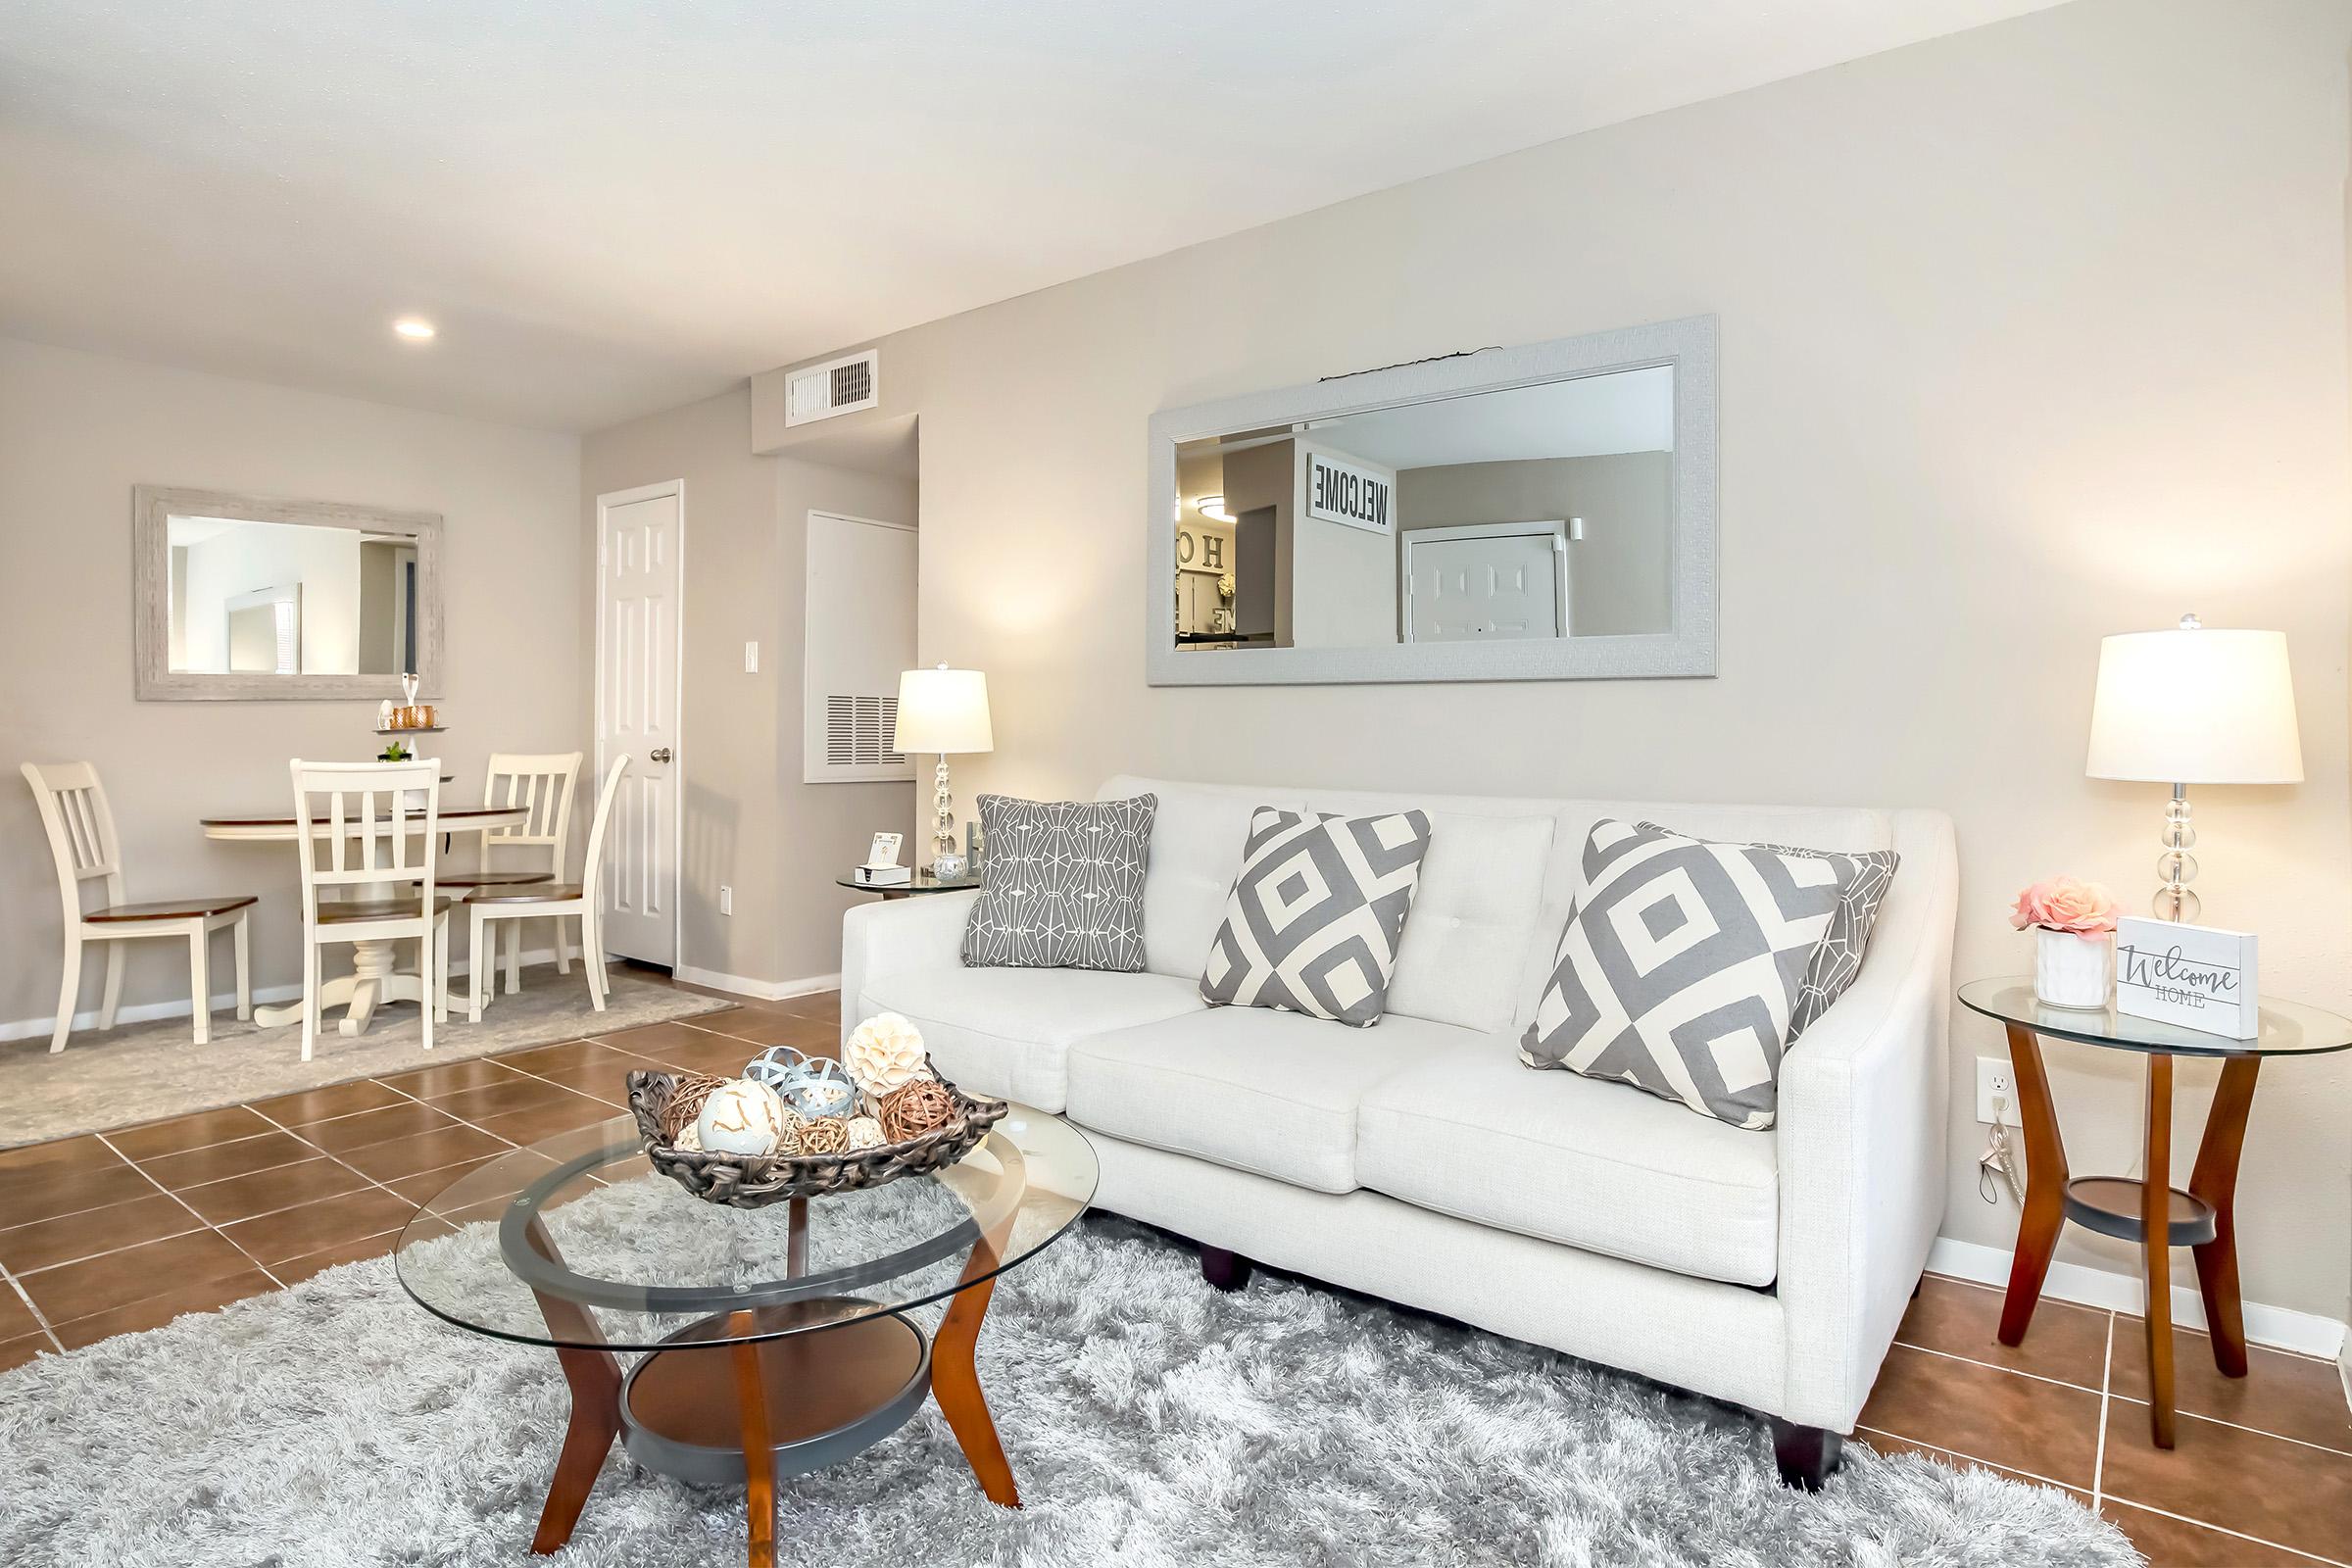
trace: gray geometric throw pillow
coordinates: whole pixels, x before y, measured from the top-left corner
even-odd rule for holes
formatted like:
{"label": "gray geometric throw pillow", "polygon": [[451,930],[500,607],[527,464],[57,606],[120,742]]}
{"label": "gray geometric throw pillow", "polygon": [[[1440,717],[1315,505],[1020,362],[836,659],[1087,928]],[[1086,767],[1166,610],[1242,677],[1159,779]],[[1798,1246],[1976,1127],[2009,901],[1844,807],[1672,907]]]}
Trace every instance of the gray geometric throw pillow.
{"label": "gray geometric throw pillow", "polygon": [[1875,923],[1900,859],[1894,851],[1843,854],[1774,845],[1762,847],[1787,855],[1810,855],[1852,860],[1857,865],[1854,880],[1847,885],[1829,928],[1812,956],[1789,1026],[1788,1044],[1791,1045],[1853,982],[1858,975]]}
{"label": "gray geometric throw pillow", "polygon": [[966,966],[1070,967],[1131,972],[1144,969],[1143,890],[1157,798],[1149,794],[1118,801],[1042,803],[983,793],[978,801],[987,855],[981,891],[968,915],[960,956]]}
{"label": "gray geometric throw pillow", "polygon": [[1859,857],[1785,853],[1766,846],[1709,843],[1658,827],[1605,819],[1592,827],[1584,850],[1582,886],[1562,935],[1551,974],[1521,1047],[1524,1063],[1623,1081],[1733,1125],[1763,1129],[1776,1119],[1779,1065],[1811,960],[1859,870]]}
{"label": "gray geometric throw pillow", "polygon": [[1213,1005],[1237,1004],[1297,1011],[1363,1028],[1380,1020],[1432,827],[1420,810],[1356,818],[1259,808],[1253,814],[1243,862],[1201,978],[1200,995]]}

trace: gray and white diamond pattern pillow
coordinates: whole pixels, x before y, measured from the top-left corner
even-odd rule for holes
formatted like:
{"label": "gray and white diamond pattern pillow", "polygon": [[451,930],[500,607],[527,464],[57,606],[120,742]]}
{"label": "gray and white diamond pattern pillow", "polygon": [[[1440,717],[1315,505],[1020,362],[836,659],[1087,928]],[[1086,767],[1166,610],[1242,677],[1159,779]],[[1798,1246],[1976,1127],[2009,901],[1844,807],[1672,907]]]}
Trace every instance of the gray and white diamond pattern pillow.
{"label": "gray and white diamond pattern pillow", "polygon": [[1858,870],[1855,857],[1781,852],[1765,846],[1707,842],[1657,827],[1605,819],[1593,826],[1585,846],[1580,891],[1521,1052],[1524,1063],[1622,1081],[1744,1129],[1770,1127],[1776,1116],[1779,1066],[1811,961]]}
{"label": "gray and white diamond pattern pillow", "polygon": [[966,966],[1072,967],[1131,972],[1144,969],[1143,892],[1156,798],[1149,794],[1118,801],[1042,803],[984,793],[978,800],[987,854],[982,890],[968,916],[960,956]]}
{"label": "gray and white diamond pattern pillow", "polygon": [[1213,1005],[1237,1004],[1297,1011],[1360,1027],[1379,1022],[1431,831],[1427,814],[1417,810],[1354,818],[1261,808],[1253,814],[1243,862],[1201,978],[1200,995]]}

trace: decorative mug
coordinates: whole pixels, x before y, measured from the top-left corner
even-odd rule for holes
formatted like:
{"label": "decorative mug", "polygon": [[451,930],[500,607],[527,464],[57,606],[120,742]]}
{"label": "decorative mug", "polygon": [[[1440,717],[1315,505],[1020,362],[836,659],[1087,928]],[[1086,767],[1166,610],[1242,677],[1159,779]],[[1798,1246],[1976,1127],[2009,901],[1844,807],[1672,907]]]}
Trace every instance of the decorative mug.
{"label": "decorative mug", "polygon": [[2086,935],[2036,927],[2035,994],[2037,1001],[2052,1006],[2080,1009],[2103,1008],[2108,1003],[2112,936],[2108,933]]}

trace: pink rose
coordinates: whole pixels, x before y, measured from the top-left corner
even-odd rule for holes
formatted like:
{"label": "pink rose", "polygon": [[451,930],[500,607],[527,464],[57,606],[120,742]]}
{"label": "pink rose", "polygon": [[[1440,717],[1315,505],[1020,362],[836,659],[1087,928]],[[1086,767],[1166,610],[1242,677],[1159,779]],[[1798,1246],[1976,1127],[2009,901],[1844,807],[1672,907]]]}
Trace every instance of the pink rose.
{"label": "pink rose", "polygon": [[2090,940],[2115,931],[2118,907],[2106,887],[2064,876],[2032,885],[2019,894],[2009,921],[2017,929],[2039,928],[2073,933]]}

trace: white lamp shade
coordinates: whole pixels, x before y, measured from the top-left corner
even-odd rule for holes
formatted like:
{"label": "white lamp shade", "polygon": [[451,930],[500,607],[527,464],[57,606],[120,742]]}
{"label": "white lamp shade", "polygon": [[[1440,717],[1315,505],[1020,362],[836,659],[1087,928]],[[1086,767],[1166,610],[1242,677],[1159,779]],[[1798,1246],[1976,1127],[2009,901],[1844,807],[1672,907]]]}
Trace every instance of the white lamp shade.
{"label": "white lamp shade", "polygon": [[993,752],[993,738],[984,672],[944,666],[904,671],[901,677],[893,748],[900,753],[967,754]]}
{"label": "white lamp shade", "polygon": [[2273,630],[2181,629],[2107,636],[2102,643],[2086,767],[2089,777],[2191,784],[2297,782],[2304,778],[2285,636]]}

